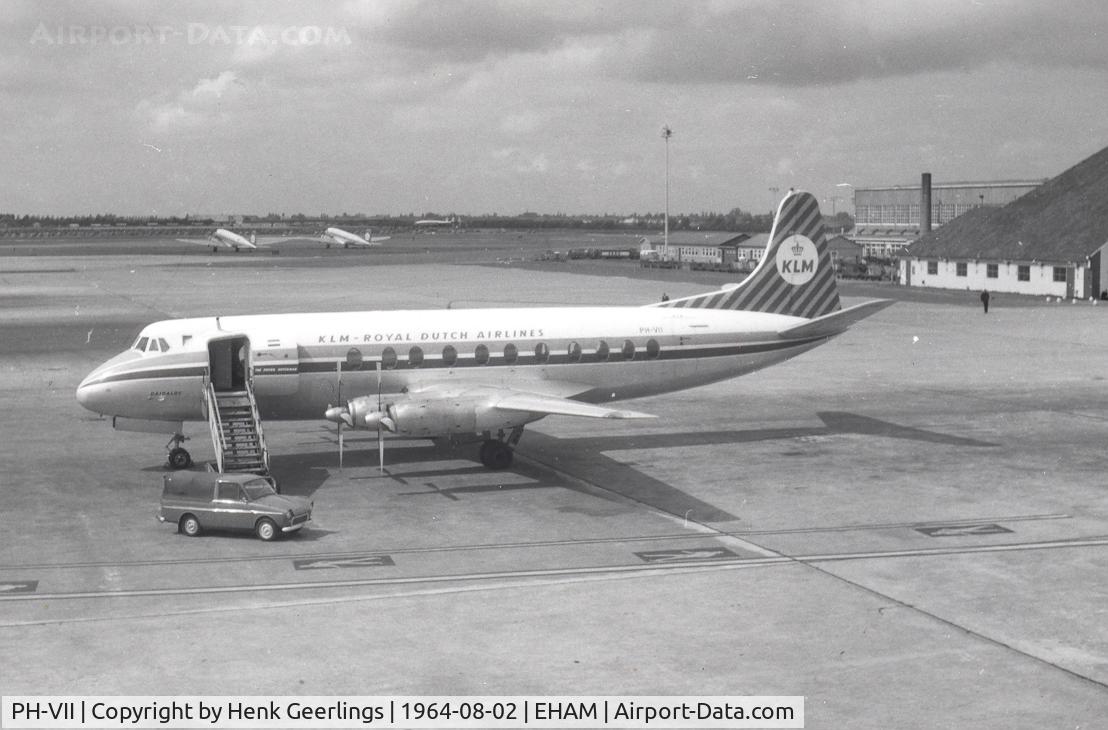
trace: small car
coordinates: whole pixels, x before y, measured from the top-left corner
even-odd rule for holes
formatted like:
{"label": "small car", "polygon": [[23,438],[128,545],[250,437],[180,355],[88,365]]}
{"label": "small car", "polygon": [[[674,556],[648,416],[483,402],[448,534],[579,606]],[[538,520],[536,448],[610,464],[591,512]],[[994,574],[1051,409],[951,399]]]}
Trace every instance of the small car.
{"label": "small car", "polygon": [[284,533],[290,533],[302,529],[310,520],[314,504],[305,498],[278,494],[275,481],[271,478],[249,473],[230,473],[184,471],[165,474],[160,510],[157,515],[158,521],[176,524],[180,533],[195,537],[203,530],[251,530],[260,539],[269,541]]}

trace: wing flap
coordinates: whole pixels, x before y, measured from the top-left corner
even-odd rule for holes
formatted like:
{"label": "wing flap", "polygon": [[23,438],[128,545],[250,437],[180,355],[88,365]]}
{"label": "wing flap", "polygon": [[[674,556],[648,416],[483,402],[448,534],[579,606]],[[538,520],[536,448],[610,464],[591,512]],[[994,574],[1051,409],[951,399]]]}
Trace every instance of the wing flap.
{"label": "wing flap", "polygon": [[510,392],[509,394],[497,399],[493,406],[498,409],[555,415],[563,415],[596,418],[627,419],[655,418],[652,414],[648,414],[635,411],[610,408],[557,397],[530,393]]}

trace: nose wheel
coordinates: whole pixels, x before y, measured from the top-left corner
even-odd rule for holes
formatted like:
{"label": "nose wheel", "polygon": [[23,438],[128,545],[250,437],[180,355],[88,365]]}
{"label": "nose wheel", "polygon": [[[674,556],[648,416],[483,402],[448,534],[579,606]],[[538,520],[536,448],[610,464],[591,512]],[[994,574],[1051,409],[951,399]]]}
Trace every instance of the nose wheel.
{"label": "nose wheel", "polygon": [[191,456],[187,450],[179,445],[188,439],[182,433],[174,434],[166,446],[168,454],[168,465],[171,469],[180,470],[189,468],[192,464]]}

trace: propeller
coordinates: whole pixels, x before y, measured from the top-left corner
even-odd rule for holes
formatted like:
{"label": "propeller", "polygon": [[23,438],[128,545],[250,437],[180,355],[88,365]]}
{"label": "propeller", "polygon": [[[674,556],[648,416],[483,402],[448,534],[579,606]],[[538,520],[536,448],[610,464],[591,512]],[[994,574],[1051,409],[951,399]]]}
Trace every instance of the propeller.
{"label": "propeller", "polygon": [[[323,416],[329,421],[336,423],[339,447],[339,463],[341,469],[343,449],[343,425],[353,428],[377,428],[378,435],[379,469],[384,474],[384,432],[396,432],[397,427],[391,405],[383,404],[381,362],[376,362],[377,388],[376,410],[374,410],[369,395],[355,398],[344,406],[329,406]],[[339,374],[339,393],[341,396],[341,368]]]}

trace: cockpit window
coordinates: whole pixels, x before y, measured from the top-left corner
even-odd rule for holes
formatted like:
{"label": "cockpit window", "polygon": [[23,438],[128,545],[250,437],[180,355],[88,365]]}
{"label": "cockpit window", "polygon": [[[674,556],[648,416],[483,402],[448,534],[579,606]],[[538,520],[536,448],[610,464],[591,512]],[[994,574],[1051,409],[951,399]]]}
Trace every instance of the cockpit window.
{"label": "cockpit window", "polygon": [[145,337],[139,337],[135,344],[132,348],[138,351],[143,352],[145,351],[149,340],[149,338]]}
{"label": "cockpit window", "polygon": [[159,352],[160,348],[157,338],[151,338],[149,345],[147,349],[148,352]]}
{"label": "cockpit window", "polygon": [[160,345],[161,351],[164,353],[169,351],[169,346],[166,340],[162,338],[159,338],[158,341]]}

